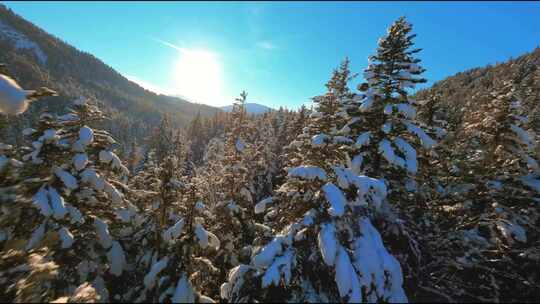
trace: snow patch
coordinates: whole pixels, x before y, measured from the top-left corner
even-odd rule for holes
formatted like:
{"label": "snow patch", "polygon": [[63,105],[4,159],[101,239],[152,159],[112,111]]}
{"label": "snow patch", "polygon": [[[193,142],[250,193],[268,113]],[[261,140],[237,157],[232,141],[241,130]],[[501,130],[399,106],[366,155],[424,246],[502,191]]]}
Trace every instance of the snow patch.
{"label": "snow patch", "polygon": [[126,260],[124,252],[122,248],[122,247],[118,241],[113,241],[112,244],[111,249],[108,251],[107,256],[109,261],[110,267],[109,272],[110,270],[110,273],[116,276],[120,276],[122,273],[126,263]]}
{"label": "snow patch", "polygon": [[255,214],[259,214],[264,212],[266,208],[267,205],[272,203],[273,201],[273,197],[267,197],[256,204],[254,208],[255,210]]}
{"label": "snow patch", "polygon": [[389,302],[407,302],[407,298],[402,288],[403,278],[401,268],[396,258],[389,254],[383,244],[380,234],[372,225],[368,218],[363,217],[359,221],[359,225],[362,236],[356,240],[354,247],[354,255],[353,264],[360,275],[360,285],[368,291],[368,297],[363,301],[373,302],[377,302],[379,297]]}
{"label": "snow patch", "polygon": [[322,181],[326,181],[326,175],[325,171],[321,168],[312,166],[300,166],[302,167],[297,167],[289,169],[288,174],[289,177],[293,177],[311,180],[318,179]]}
{"label": "snow patch", "polygon": [[98,235],[98,239],[102,247],[106,249],[110,248],[112,245],[112,238],[108,230],[108,226],[105,222],[100,219],[96,217],[94,220],[94,225],[96,229],[96,231]]}
{"label": "snow patch", "polygon": [[68,189],[73,190],[77,189],[78,188],[78,184],[76,178],[68,172],[62,169],[58,168],[54,170],[55,175],[62,180],[62,181]]}
{"label": "snow patch", "polygon": [[239,138],[236,140],[235,147],[237,151],[238,152],[242,153],[245,149],[246,147],[244,142]]}
{"label": "snow patch", "polygon": [[513,243],[513,239],[517,240],[517,241],[525,243],[527,240],[526,233],[524,229],[519,225],[511,222],[499,220],[496,224],[497,227],[501,233],[507,240],[510,244]]}
{"label": "snow patch", "polygon": [[48,193],[51,204],[53,211],[53,217],[58,220],[63,218],[67,213],[68,212],[63,198],[57,191],[54,187],[50,186],[49,185]]}
{"label": "snow patch", "polygon": [[338,185],[342,188],[346,189],[353,185],[358,189],[357,194],[358,194],[357,201],[353,202],[353,205],[367,205],[370,201],[378,210],[381,206],[382,202],[387,196],[387,188],[383,181],[366,176],[354,174],[351,170],[339,167],[334,167],[334,172],[336,173]]}
{"label": "snow patch", "polygon": [[422,144],[425,149],[429,149],[433,148],[436,144],[436,142],[424,132],[424,130],[410,122],[405,121],[404,123],[407,128],[407,130],[413,134],[415,134],[420,139]]}
{"label": "snow patch", "polygon": [[325,144],[329,137],[325,134],[318,134],[314,136],[313,135],[311,142],[312,145],[315,146],[321,146],[325,145]]}
{"label": "snow patch", "polygon": [[291,276],[291,266],[293,258],[293,254],[291,251],[287,251],[284,255],[277,258],[275,260],[269,268],[265,272],[262,278],[262,287],[265,288],[271,285],[278,286],[282,273],[284,276],[286,285],[290,284]]}
{"label": "snow patch", "polygon": [[328,210],[330,215],[339,217],[343,215],[345,211],[345,206],[347,203],[347,201],[341,190],[332,183],[326,183],[322,188],[325,194],[327,200],[331,206]]}
{"label": "snow patch", "polygon": [[67,228],[63,227],[58,231],[59,236],[62,241],[61,248],[66,249],[71,247],[74,241],[74,238],[70,231]]}
{"label": "snow patch", "polygon": [[222,284],[220,288],[220,292],[221,298],[226,299],[230,299],[236,293],[237,293],[240,288],[242,288],[244,281],[243,276],[248,270],[252,269],[250,266],[241,264],[235,267],[229,271],[228,278],[227,282]]}
{"label": "snow patch", "polygon": [[173,296],[171,300],[173,304],[174,303],[194,303],[195,301],[195,293],[190,283],[187,278],[186,274],[183,274],[181,278],[178,282]]}
{"label": "snow patch", "polygon": [[362,302],[360,286],[356,273],[352,265],[350,260],[349,255],[345,249],[340,246],[338,251],[335,270],[335,279],[340,297],[349,296],[349,303],[358,303]]}
{"label": "snow patch", "polygon": [[144,277],[143,281],[146,288],[147,289],[152,289],[154,286],[156,278],[157,275],[167,266],[169,259],[168,257],[165,257],[153,264],[151,268],[149,273]]}
{"label": "snow patch", "polygon": [[45,223],[42,223],[32,234],[25,248],[27,251],[33,248],[40,243],[43,238],[44,237],[46,228]]}
{"label": "snow patch", "polygon": [[282,245],[280,239],[274,238],[271,242],[264,247],[253,259],[253,265],[258,268],[263,268],[269,266],[276,255],[281,254],[282,250]]}
{"label": "snow patch", "polygon": [[326,223],[328,224],[323,224],[321,229],[318,234],[318,245],[322,256],[325,263],[330,266],[333,266],[335,262],[337,252],[337,248],[338,244],[336,239],[335,230],[335,226],[330,223]]}
{"label": "snow patch", "polygon": [[77,153],[73,158],[73,162],[74,166],[77,171],[80,171],[84,169],[88,163],[88,156],[84,153]]}
{"label": "snow patch", "polygon": [[405,166],[408,171],[413,174],[416,174],[418,169],[417,157],[416,150],[405,140],[400,137],[397,137],[394,141],[394,142],[398,148],[405,156]]}
{"label": "snow patch", "polygon": [[16,49],[27,49],[33,52],[37,59],[40,64],[42,65],[46,64],[48,58],[39,46],[39,45],[31,40],[25,35],[19,32],[9,25],[0,20],[0,36],[5,38],[13,42]]}
{"label": "snow patch", "polygon": [[48,217],[52,215],[53,213],[51,206],[49,204],[48,196],[48,192],[43,185],[35,195],[34,194],[33,201],[34,205],[36,205],[40,210],[40,212],[43,216]]}
{"label": "snow patch", "polygon": [[180,219],[174,225],[163,232],[162,236],[165,241],[169,243],[175,239],[179,237],[183,229],[183,227],[185,223],[184,219]]}
{"label": "snow patch", "polygon": [[416,116],[416,109],[409,104],[407,103],[399,103],[401,104],[396,104],[395,107],[397,108],[398,112],[402,113],[407,119],[414,119]]}
{"label": "snow patch", "polygon": [[536,147],[536,142],[532,139],[530,134],[526,131],[520,127],[514,124],[510,125],[512,131],[514,131],[521,141],[521,142],[525,144],[530,148],[528,149],[532,149]]}
{"label": "snow patch", "polygon": [[360,148],[370,143],[371,132],[367,131],[359,135],[357,138],[355,145],[358,148]]}
{"label": "snow patch", "polygon": [[395,154],[394,150],[391,145],[390,141],[383,139],[379,144],[379,151],[388,162],[399,167],[404,168],[406,167],[404,159]]}

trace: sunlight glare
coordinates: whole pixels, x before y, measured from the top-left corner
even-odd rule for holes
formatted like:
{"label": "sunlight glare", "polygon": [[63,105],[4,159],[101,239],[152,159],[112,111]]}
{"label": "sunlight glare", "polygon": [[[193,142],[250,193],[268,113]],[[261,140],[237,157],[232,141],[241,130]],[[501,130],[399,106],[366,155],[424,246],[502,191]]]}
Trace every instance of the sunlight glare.
{"label": "sunlight glare", "polygon": [[223,102],[223,73],[221,64],[218,57],[215,53],[206,50],[196,49],[183,49],[174,67],[174,72],[176,88],[179,94],[186,97],[194,102],[217,106]]}

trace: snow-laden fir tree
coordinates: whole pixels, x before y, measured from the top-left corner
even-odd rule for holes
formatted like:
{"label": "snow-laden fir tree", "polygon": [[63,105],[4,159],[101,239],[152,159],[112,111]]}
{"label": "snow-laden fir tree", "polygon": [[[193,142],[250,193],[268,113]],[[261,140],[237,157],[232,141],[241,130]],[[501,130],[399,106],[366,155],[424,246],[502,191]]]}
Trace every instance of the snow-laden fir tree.
{"label": "snow-laden fir tree", "polygon": [[[351,118],[345,128],[351,134],[358,135],[355,141],[352,161],[353,169],[358,172],[366,172],[371,176],[382,177],[390,181],[394,180],[401,182],[406,179],[407,175],[412,176],[418,172],[417,149],[420,143],[425,149],[431,149],[436,143],[418,124],[416,117],[415,101],[408,96],[408,89],[426,81],[419,75],[425,70],[419,66],[420,59],[412,57],[421,49],[412,49],[414,34],[410,34],[412,27],[404,18],[400,18],[388,30],[388,34],[380,39],[376,54],[369,57],[369,65],[363,74],[368,83],[360,85],[360,90],[364,91],[357,107],[347,109]],[[389,170],[393,168],[400,170]]]}
{"label": "snow-laden fir tree", "polygon": [[[330,134],[335,134],[344,124],[347,118],[347,114],[343,109],[343,99],[341,96],[349,94],[348,88],[340,88],[338,80],[342,79],[341,74],[344,73],[349,74],[348,65],[348,61],[344,61],[340,68],[346,67],[346,71],[342,71],[335,70],[331,78],[326,85],[328,91],[324,94],[313,98],[313,101],[316,105],[316,110],[310,113],[308,118],[305,117],[306,113],[302,111],[293,125],[296,128],[302,127],[303,123],[306,123],[301,132],[284,150],[286,154],[285,159],[285,167],[295,167],[304,161],[311,162],[316,166],[331,166],[332,160],[338,163],[346,161],[343,153],[334,154],[338,146],[351,140],[343,136],[331,137]],[[328,160],[329,164],[324,164]]]}
{"label": "snow-laden fir tree", "polygon": [[[56,276],[45,284],[26,282],[25,286],[42,286],[50,291],[39,296],[40,301],[53,300],[57,297],[75,299],[82,290],[95,296],[94,300],[107,301],[126,285],[114,277],[121,277],[125,272],[127,264],[125,252],[129,227],[128,223],[135,212],[134,206],[126,200],[123,193],[128,188],[118,180],[129,171],[110,147],[116,141],[106,132],[88,126],[104,118],[102,112],[84,98],[78,98],[67,115],[57,116],[44,111],[36,129],[26,129],[23,133],[31,139],[31,145],[20,159],[24,162],[17,180],[19,187],[16,203],[3,205],[0,221],[5,235],[4,252],[11,256],[27,255],[28,267],[40,267],[34,265],[55,263]],[[12,284],[5,289],[7,294],[21,286]],[[33,280],[31,271],[28,277],[19,279],[23,281]],[[18,275],[16,271],[2,273],[7,276]],[[35,299],[29,294],[19,300]],[[20,290],[15,290],[18,297]]]}
{"label": "snow-laden fir tree", "polygon": [[207,257],[210,252],[216,252],[221,245],[217,236],[205,228],[209,212],[207,207],[200,199],[200,195],[192,176],[186,176],[184,164],[187,160],[186,149],[183,139],[177,136],[168,123],[166,115],[162,121],[160,131],[155,142],[156,153],[151,155],[151,160],[135,179],[138,180],[137,185],[144,187],[132,191],[142,207],[142,222],[133,238],[135,243],[139,244],[136,254],[137,267],[131,300],[138,302],[142,301],[161,302],[214,302],[211,298],[213,290],[217,290],[216,279],[218,272]]}
{"label": "snow-laden fir tree", "polygon": [[274,153],[276,156],[276,163],[277,172],[273,181],[273,185],[282,184],[286,174],[284,167],[288,161],[287,157],[284,153],[287,147],[303,130],[306,125],[306,122],[308,115],[306,107],[303,104],[297,112],[287,111],[281,108],[278,111],[274,113],[274,117],[272,123],[276,137],[276,144],[274,149]]}
{"label": "snow-laden fir tree", "polygon": [[356,174],[362,174],[383,180],[389,189],[388,197],[391,205],[384,205],[383,211],[378,213],[377,224],[389,244],[404,266],[406,275],[414,275],[419,263],[419,248],[411,229],[405,226],[403,220],[397,218],[392,208],[396,206],[403,216],[410,216],[409,208],[421,211],[421,206],[417,204],[414,193],[418,191],[416,176],[424,153],[417,153],[420,147],[430,151],[435,145],[435,140],[429,136],[422,124],[416,120],[416,101],[408,96],[416,84],[427,81],[420,76],[425,70],[419,65],[420,59],[414,57],[421,49],[415,49],[413,40],[416,35],[411,34],[412,26],[402,17],[390,26],[386,35],[379,39],[375,55],[370,56],[368,66],[364,72],[364,78],[368,81],[358,86],[361,94],[351,94],[342,103],[341,110],[347,113],[346,122],[339,131],[341,135],[348,138],[351,143],[344,146],[347,151],[347,167]]}
{"label": "snow-laden fir tree", "polygon": [[[346,163],[346,155],[338,148],[345,142],[351,142],[346,136],[334,136],[338,129],[340,129],[345,121],[346,113],[341,110],[341,99],[331,92],[330,83],[335,77],[336,71],[333,76],[327,84],[328,92],[323,95],[314,97],[313,101],[317,106],[316,110],[311,113],[306,118],[306,124],[299,135],[284,148],[284,167],[286,175],[293,168],[301,166],[308,166],[319,167],[330,171],[333,165]],[[281,212],[281,217],[275,221],[274,216],[277,214],[272,206],[265,216],[265,221],[274,225],[280,226],[290,221],[298,215],[294,209],[299,208],[301,213],[305,212],[303,205],[284,205],[283,208],[292,208],[289,210]],[[282,208],[279,204],[275,208]],[[309,192],[317,190],[312,188]],[[306,183],[307,187],[311,183]],[[285,217],[290,215],[290,219]]]}
{"label": "snow-laden fir tree", "polygon": [[136,140],[135,140],[131,143],[127,159],[127,166],[131,174],[136,174],[139,169],[140,169],[141,163],[143,160],[143,149],[142,147],[138,145]]}
{"label": "snow-laden fir tree", "polygon": [[357,76],[357,74],[353,74],[350,69],[350,61],[348,57],[346,57],[340,64],[339,68],[334,70],[332,74],[331,78],[326,85],[328,92],[334,96],[339,99],[344,103],[350,102],[354,95],[350,89],[348,84],[352,80]]}
{"label": "snow-laden fir tree", "polygon": [[198,171],[201,182],[199,186],[211,212],[215,216],[211,221],[211,231],[218,231],[221,242],[221,249],[213,260],[215,265],[220,271],[220,282],[225,280],[228,270],[243,262],[247,262],[251,253],[253,244],[259,243],[266,228],[256,224],[253,210],[254,202],[254,187],[256,168],[261,153],[256,151],[254,143],[256,130],[253,119],[247,115],[244,104],[247,94],[242,93],[240,98],[236,100],[227,125],[224,141],[218,139],[210,143],[207,158],[214,160],[207,163],[205,167]]}
{"label": "snow-laden fir tree", "polygon": [[202,118],[199,111],[195,118],[191,122],[187,130],[187,139],[191,142],[190,147],[190,152],[191,160],[196,164],[200,164],[202,161],[206,144],[206,134],[207,130],[203,127],[203,123]]}
{"label": "snow-laden fir tree", "polygon": [[[445,300],[456,301],[475,301],[502,302],[534,298],[531,286],[539,286],[540,274],[536,269],[538,265],[540,249],[539,227],[540,209],[535,199],[538,189],[538,166],[534,151],[538,136],[530,128],[528,114],[524,111],[521,99],[513,84],[509,82],[502,84],[487,95],[478,95],[473,100],[475,108],[464,115],[464,124],[461,138],[456,138],[452,145],[451,162],[454,172],[448,172],[450,180],[442,198],[438,203],[440,210],[432,210],[438,227],[444,229],[433,230],[434,235],[425,249],[433,254],[425,266],[426,272],[438,283],[436,288]],[[443,279],[450,270],[454,273],[452,277]],[[448,232],[444,227],[456,227]]]}
{"label": "snow-laden fir tree", "polygon": [[464,128],[466,136],[472,140],[477,158],[470,163],[479,164],[474,173],[479,176],[497,179],[501,184],[515,183],[520,181],[533,189],[539,189],[537,178],[540,172],[538,164],[535,158],[537,141],[536,134],[530,129],[528,115],[525,111],[520,100],[511,84],[507,83],[501,90],[493,92],[489,102],[484,103],[480,109],[470,114],[471,116]]}
{"label": "snow-laden fir tree", "polygon": [[271,123],[271,113],[266,113],[255,118],[256,131],[253,143],[253,150],[255,151],[251,156],[252,168],[254,177],[253,188],[253,200],[257,201],[265,197],[270,195],[273,189],[273,182],[278,170],[277,156],[274,151],[278,150],[277,146],[278,144],[277,137]]}
{"label": "snow-laden fir tree", "polygon": [[371,208],[378,209],[386,198],[386,187],[382,181],[359,175],[344,167],[345,159],[341,146],[347,138],[336,134],[343,120],[339,110],[342,99],[331,92],[315,99],[317,106],[302,134],[292,143],[288,155],[290,159],[287,177],[274,196],[259,202],[255,207],[255,213],[266,213],[265,218],[271,218],[274,234],[267,244],[256,249],[249,264],[242,264],[229,271],[228,281],[221,286],[221,297],[234,302],[242,301],[343,302],[389,301],[400,302],[408,300],[402,288],[402,275],[399,263],[386,249],[380,235],[370,221]]}
{"label": "snow-laden fir tree", "polygon": [[[425,128],[426,133],[431,137],[437,140],[438,144],[428,151],[420,151],[419,161],[419,169],[417,175],[417,183],[422,188],[417,191],[420,195],[428,196],[423,200],[429,200],[434,199],[430,195],[439,193],[441,188],[444,188],[448,171],[450,162],[448,158],[451,147],[447,146],[446,143],[451,143],[455,138],[455,132],[448,132],[447,114],[442,107],[442,97],[438,94],[434,95],[429,95],[426,99],[418,101],[418,119]],[[437,190],[434,193],[433,189]]]}

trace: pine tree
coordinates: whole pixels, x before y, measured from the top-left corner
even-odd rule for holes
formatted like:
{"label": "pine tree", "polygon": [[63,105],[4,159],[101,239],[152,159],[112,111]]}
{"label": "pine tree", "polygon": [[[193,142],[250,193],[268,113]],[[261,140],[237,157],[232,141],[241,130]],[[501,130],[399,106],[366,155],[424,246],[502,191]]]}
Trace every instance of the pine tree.
{"label": "pine tree", "polygon": [[349,65],[350,65],[350,61],[347,56],[341,63],[339,68],[334,70],[331,78],[326,85],[328,92],[340,99],[345,99],[352,98],[353,94],[347,84],[357,76],[357,74],[353,74],[350,70]]}
{"label": "pine tree", "polygon": [[191,122],[187,130],[187,139],[191,142],[190,149],[192,153],[192,161],[196,164],[200,164],[202,160],[204,152],[205,146],[206,137],[205,130],[203,127],[203,122],[201,117],[200,110],[196,116]]}
{"label": "pine tree", "polygon": [[[24,163],[17,181],[19,185],[17,203],[5,206],[1,219],[1,226],[6,228],[6,243],[4,247],[8,255],[27,256],[29,262],[39,269],[39,264],[57,265],[48,267],[55,275],[47,285],[50,292],[40,297],[40,301],[61,296],[74,298],[83,288],[106,302],[110,293],[118,294],[123,288],[114,277],[121,277],[126,267],[125,242],[119,230],[127,226],[137,209],[125,199],[122,191],[127,191],[127,187],[118,181],[120,177],[128,174],[128,170],[110,148],[115,141],[107,132],[87,126],[103,118],[103,113],[84,98],[76,100],[70,113],[58,117],[46,112],[42,114],[37,129],[28,129],[23,132],[32,139],[32,145],[22,157]],[[19,300],[35,300],[31,292]],[[33,276],[29,273],[28,281]],[[16,294],[25,291],[17,290]]]}
{"label": "pine tree", "polygon": [[413,88],[416,84],[426,82],[419,75],[425,70],[417,64],[421,61],[413,57],[420,49],[409,50],[413,45],[412,39],[417,35],[409,34],[413,27],[402,17],[390,27],[386,36],[380,39],[377,54],[369,57],[369,65],[364,74],[368,84],[360,86],[365,92],[359,106],[348,112],[352,118],[347,125],[354,134],[358,134],[356,157],[366,159],[361,164],[358,158],[356,166],[361,165],[355,170],[361,170],[371,176],[383,177],[389,180],[393,178],[399,181],[404,179],[403,174],[392,172],[396,177],[390,176],[388,166],[400,168],[411,174],[415,174],[417,170],[416,150],[409,142],[411,133],[419,138],[424,148],[431,149],[435,143],[417,124],[415,120],[416,112],[414,105],[415,101],[408,97],[407,88]]}
{"label": "pine tree", "polygon": [[[211,284],[214,280],[210,279],[217,271],[207,258],[208,250],[217,250],[220,244],[216,236],[204,228],[208,210],[203,202],[191,175],[186,175],[187,145],[184,138],[170,126],[168,115],[163,116],[159,133],[145,167],[134,179],[132,194],[142,209],[142,219],[134,237],[134,242],[140,245],[134,253],[138,262],[130,300],[138,302],[142,301],[161,302],[165,301],[182,302],[207,302],[213,300],[200,292],[211,295]],[[218,290],[215,285],[212,290]]]}
{"label": "pine tree", "polygon": [[221,231],[220,237],[222,248],[212,261],[220,271],[220,281],[224,281],[228,270],[242,262],[247,262],[251,253],[253,244],[260,242],[261,227],[256,224],[253,210],[255,190],[255,181],[257,165],[260,161],[261,154],[254,144],[257,130],[254,125],[254,120],[247,115],[244,105],[247,95],[243,92],[234,105],[233,110],[230,114],[230,120],[226,127],[226,133],[223,140],[217,139],[209,145],[206,166],[198,170],[200,178],[205,180],[201,182],[200,189],[206,189],[203,196],[209,205],[210,212],[215,215],[211,223],[211,231]]}
{"label": "pine tree", "polygon": [[256,248],[249,265],[241,264],[230,271],[227,282],[221,286],[221,297],[231,301],[267,301],[318,302],[405,301],[406,297],[402,289],[402,277],[400,265],[385,249],[379,234],[370,221],[370,206],[377,209],[386,198],[386,188],[383,182],[366,176],[358,176],[345,167],[345,158],[341,147],[347,138],[338,134],[343,118],[339,110],[344,99],[331,91],[315,99],[317,106],[302,134],[290,144],[288,173],[284,183],[278,189],[274,197],[260,201],[255,207],[255,213],[266,213],[265,218],[272,223],[274,237],[264,246]]}
{"label": "pine tree", "polygon": [[[434,279],[442,283],[437,287],[444,298],[454,301],[511,301],[531,298],[530,284],[537,284],[539,276],[537,271],[530,271],[538,261],[534,256],[538,251],[540,210],[537,203],[531,200],[537,183],[538,167],[534,151],[536,136],[529,126],[529,120],[514,84],[508,81],[497,86],[488,95],[479,94],[472,101],[476,106],[464,114],[464,124],[461,136],[452,142],[450,178],[442,199],[438,203],[438,210],[432,210],[438,227],[456,227],[451,230],[437,229],[426,249],[433,253],[425,268],[427,272],[433,273]],[[443,273],[450,270],[455,272],[451,279],[440,281]],[[517,248],[526,248],[519,257],[513,254]]]}
{"label": "pine tree", "polygon": [[278,170],[277,156],[275,152],[277,149],[277,138],[271,123],[271,118],[270,114],[266,113],[256,118],[256,129],[254,143],[253,147],[255,151],[252,156],[250,161],[253,165],[254,174],[253,172],[254,180],[253,185],[254,201],[258,201],[270,195],[274,187],[273,186],[274,178],[277,174]]}
{"label": "pine tree", "polygon": [[402,17],[392,24],[383,38],[379,39],[376,54],[369,57],[369,64],[363,75],[367,82],[357,86],[361,94],[352,94],[342,103],[341,110],[347,113],[346,122],[338,132],[346,136],[353,144],[346,142],[342,149],[346,150],[347,167],[353,172],[384,180],[389,190],[388,200],[391,204],[383,204],[381,209],[376,212],[375,224],[382,232],[383,236],[404,267],[406,278],[407,290],[412,290],[419,275],[418,270],[421,258],[417,238],[418,231],[410,227],[414,222],[404,221],[398,217],[417,218],[422,216],[422,205],[418,195],[419,189],[416,176],[419,170],[419,164],[425,163],[426,153],[416,151],[422,146],[427,152],[437,144],[424,130],[425,126],[416,120],[416,101],[409,97],[410,89],[427,80],[420,76],[425,70],[418,64],[421,60],[414,57],[421,50],[413,48],[413,40],[416,35],[411,34],[412,26]]}

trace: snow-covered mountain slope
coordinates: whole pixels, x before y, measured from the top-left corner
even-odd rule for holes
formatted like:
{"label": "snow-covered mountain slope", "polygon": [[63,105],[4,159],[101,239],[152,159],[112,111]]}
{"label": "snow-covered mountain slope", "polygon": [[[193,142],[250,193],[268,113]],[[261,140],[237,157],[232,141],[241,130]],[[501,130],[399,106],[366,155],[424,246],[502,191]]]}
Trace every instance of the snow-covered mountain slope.
{"label": "snow-covered mountain slope", "polygon": [[40,64],[44,65],[47,61],[47,57],[38,44],[31,40],[23,34],[19,32],[7,24],[0,20],[0,39],[6,39],[13,43],[16,49],[28,49],[32,51],[35,55]]}
{"label": "snow-covered mountain slope", "polygon": [[[246,103],[245,106],[246,107],[246,111],[250,114],[260,114],[273,111],[275,110],[271,108],[257,103]],[[232,105],[222,106],[221,108],[223,111],[228,112],[232,111],[233,107]]]}
{"label": "snow-covered mountain slope", "polygon": [[[59,114],[73,99],[83,96],[95,98],[101,103],[103,111],[112,116],[112,120],[103,127],[113,134],[123,144],[135,139],[140,141],[148,136],[153,128],[159,126],[161,113],[170,113],[173,125],[180,127],[185,126],[199,113],[203,117],[209,117],[220,111],[217,107],[194,103],[183,99],[154,93],[131,81],[91,54],[77,49],[21,17],[0,2],[0,63],[5,64],[4,73],[14,79],[22,88],[33,89],[47,87],[57,92],[59,96],[41,99],[39,103],[35,103],[24,113],[29,119],[10,124],[3,134],[15,134],[17,128],[26,128],[29,120],[37,119],[44,108]],[[123,124],[131,127],[117,127]],[[15,140],[11,138],[4,141]]]}

